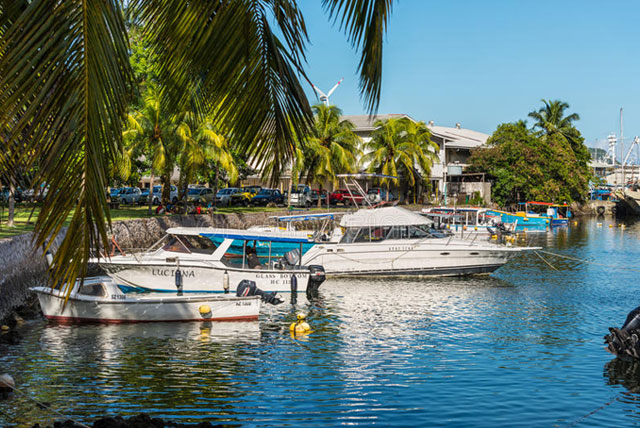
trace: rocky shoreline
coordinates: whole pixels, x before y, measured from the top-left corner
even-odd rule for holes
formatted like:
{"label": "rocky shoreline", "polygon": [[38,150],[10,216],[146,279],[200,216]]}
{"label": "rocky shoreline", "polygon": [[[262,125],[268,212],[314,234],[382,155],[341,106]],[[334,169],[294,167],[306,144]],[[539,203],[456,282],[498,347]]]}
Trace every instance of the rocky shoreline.
{"label": "rocky shoreline", "polygon": [[[95,420],[90,426],[93,428],[162,428],[166,427],[175,428],[221,428],[229,425],[212,424],[208,422],[203,422],[195,424],[184,424],[167,421],[157,418],[153,418],[148,415],[143,413],[136,416],[125,418],[119,416],[113,417],[105,417]],[[33,425],[32,428],[86,428],[87,425],[81,425],[70,420],[62,422],[56,422],[51,426],[42,426],[38,424]]]}

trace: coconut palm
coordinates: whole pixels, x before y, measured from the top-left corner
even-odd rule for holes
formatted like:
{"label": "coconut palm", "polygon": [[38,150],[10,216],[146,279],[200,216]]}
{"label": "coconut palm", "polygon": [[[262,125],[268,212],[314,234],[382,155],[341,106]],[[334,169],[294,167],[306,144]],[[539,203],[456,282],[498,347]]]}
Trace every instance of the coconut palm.
{"label": "coconut palm", "polygon": [[[424,122],[416,122],[404,117],[389,119],[385,121],[378,120],[373,124],[376,128],[371,134],[371,140],[364,144],[365,155],[363,156],[362,161],[368,171],[393,176],[401,175],[411,187],[416,189],[422,177],[429,176],[433,164],[437,159],[438,146],[431,139],[431,134]],[[380,180],[382,184],[387,186],[387,200],[390,181],[398,183],[397,179],[385,179]]]}
{"label": "coconut palm", "polygon": [[591,157],[584,143],[584,139],[573,123],[581,119],[577,113],[566,115],[566,110],[570,107],[568,103],[558,100],[549,100],[541,99],[544,105],[536,111],[531,112],[527,115],[536,121],[533,125],[533,130],[537,129],[540,134],[547,136],[561,135],[568,142],[576,157],[576,159],[582,166],[586,166]]}
{"label": "coconut palm", "polygon": [[182,144],[181,151],[181,178],[185,187],[192,179],[196,171],[211,162],[215,164],[214,197],[217,191],[220,168],[226,171],[230,181],[236,181],[238,177],[238,171],[227,141],[215,127],[213,118],[209,115],[202,120],[196,115],[188,112],[183,118],[177,129],[177,135]]}
{"label": "coconut palm", "polygon": [[[327,106],[323,104],[313,105],[314,117],[314,123],[308,136],[305,140],[305,154],[304,169],[309,183],[317,182],[321,191],[323,182],[330,181],[337,185],[337,174],[355,172],[357,161],[360,154],[359,145],[361,141],[354,131],[354,125],[349,121],[341,119],[342,113],[340,109],[335,106]],[[320,196],[318,202],[318,207],[322,206]]]}
{"label": "coconut palm", "polygon": [[[89,2],[78,0],[52,2],[48,0],[0,0],[0,129],[4,129],[18,114],[21,119],[8,135],[7,142],[12,146],[22,133],[30,137],[12,159],[0,152],[0,171],[16,161],[28,169],[37,158],[40,164],[33,185],[46,182],[50,187],[35,228],[35,245],[39,247],[58,234],[68,220],[68,233],[55,255],[52,271],[54,282],[72,284],[77,276],[84,274],[92,246],[107,247],[107,223],[110,219],[105,192],[109,166],[120,149],[134,83],[129,62],[128,42],[123,10],[125,4],[159,59],[158,79],[169,83],[167,97],[178,111],[190,100],[191,86],[197,82],[201,114],[209,103],[223,106],[220,115],[240,149],[258,163],[271,159],[280,166],[288,164],[294,153],[291,141],[304,135],[312,120],[312,113],[298,77],[306,78],[304,71],[307,36],[304,18],[295,0],[226,0],[218,1],[146,0]],[[361,92],[371,112],[378,106],[381,83],[383,38],[392,7],[392,0],[322,0],[330,19],[338,23],[353,46],[361,51],[359,67]]]}
{"label": "coconut palm", "polygon": [[[148,213],[152,213],[153,193],[153,188],[155,180],[155,172],[167,170],[167,160],[175,126],[172,122],[163,101],[161,89],[156,85],[149,85],[143,97],[142,107],[127,116],[126,128],[123,133],[124,140],[133,148],[137,149],[130,152],[131,154],[141,152],[150,157],[151,162],[150,175],[150,191],[148,201]],[[170,168],[174,168],[171,163]]]}

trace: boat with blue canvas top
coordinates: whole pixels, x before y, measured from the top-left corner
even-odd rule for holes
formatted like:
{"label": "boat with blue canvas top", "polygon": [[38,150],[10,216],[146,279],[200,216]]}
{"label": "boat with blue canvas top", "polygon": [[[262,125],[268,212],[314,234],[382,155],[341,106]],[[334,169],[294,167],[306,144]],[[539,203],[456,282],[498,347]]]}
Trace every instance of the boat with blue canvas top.
{"label": "boat with blue canvas top", "polygon": [[[280,233],[234,229],[179,227],[168,229],[164,237],[143,253],[116,254],[94,258],[89,261],[99,266],[122,287],[137,291],[175,292],[179,277],[184,292],[235,292],[235,285],[246,279],[255,282],[260,289],[269,292],[289,292],[294,288],[299,291],[315,292],[326,277],[322,266],[305,266],[300,263],[305,244],[313,244],[311,238],[291,236],[284,232]],[[242,253],[238,259],[226,256],[233,242],[242,241]],[[291,249],[282,256],[277,256],[271,251],[274,244],[287,244]],[[267,242],[267,258],[257,257],[258,242]]]}
{"label": "boat with blue canvas top", "polygon": [[531,215],[525,211],[519,211],[514,213],[498,210],[492,210],[494,209],[486,211],[491,215],[498,216],[503,223],[514,224],[514,232],[545,232],[551,223],[550,218],[537,215]]}

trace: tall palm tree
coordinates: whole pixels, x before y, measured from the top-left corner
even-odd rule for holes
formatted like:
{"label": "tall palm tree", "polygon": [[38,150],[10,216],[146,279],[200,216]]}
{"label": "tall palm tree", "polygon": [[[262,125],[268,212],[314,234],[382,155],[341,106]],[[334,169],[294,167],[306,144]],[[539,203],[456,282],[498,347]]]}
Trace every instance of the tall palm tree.
{"label": "tall palm tree", "polygon": [[559,133],[569,139],[572,131],[574,127],[573,123],[581,118],[576,112],[565,117],[565,111],[570,107],[568,103],[558,100],[549,101],[542,98],[544,106],[537,110],[529,113],[528,116],[535,120],[533,127],[538,129],[544,134],[549,135]]}
{"label": "tall palm tree", "polygon": [[161,89],[156,85],[149,85],[143,97],[142,107],[127,116],[127,123],[123,135],[125,142],[129,143],[130,147],[136,149],[129,153],[141,152],[150,157],[151,162],[150,175],[150,190],[148,200],[148,214],[152,213],[153,191],[156,172],[166,169],[167,159],[173,132],[175,127],[164,106]]}
{"label": "tall palm tree", "polygon": [[570,108],[569,104],[563,101],[557,100],[549,100],[541,99],[544,105],[536,111],[531,112],[527,115],[536,121],[533,125],[533,130],[537,129],[540,134],[550,137],[556,135],[560,135],[567,141],[577,160],[582,166],[586,166],[591,157],[586,146],[584,144],[584,139],[573,123],[581,119],[577,113],[566,115],[566,110]]}
{"label": "tall palm tree", "polygon": [[[393,176],[401,175],[412,188],[416,189],[422,177],[429,176],[433,164],[437,159],[438,146],[431,139],[431,134],[424,122],[415,122],[405,117],[389,119],[385,121],[378,120],[373,124],[376,128],[371,134],[371,140],[364,145],[365,156],[361,159],[368,171]],[[397,179],[385,179],[380,180],[382,184],[387,186],[387,199],[391,181],[398,183]]]}
{"label": "tall palm tree", "polygon": [[[337,174],[355,172],[356,167],[360,152],[359,147],[361,140],[354,131],[354,125],[349,121],[341,119],[342,113],[340,109],[335,106],[327,106],[321,103],[313,106],[314,116],[314,123],[306,140],[304,168],[309,183],[317,182],[322,191],[322,182],[330,181],[337,185]],[[318,207],[321,207],[321,198],[318,197]]]}
{"label": "tall palm tree", "polygon": [[[107,247],[107,225],[110,221],[105,192],[108,166],[122,145],[122,133],[134,84],[128,59],[129,51],[123,8],[126,4],[159,59],[158,78],[169,83],[167,96],[173,106],[184,106],[194,81],[198,87],[200,114],[210,104],[223,106],[220,113],[238,147],[260,165],[266,158],[286,166],[295,153],[291,141],[304,135],[312,120],[312,114],[298,76],[307,80],[304,70],[307,35],[305,22],[296,0],[197,0],[186,2],[182,0],[106,0],[98,1],[0,0],[0,130],[19,114],[23,117],[12,129],[7,141],[11,144],[23,133],[30,137],[13,159],[0,152],[0,171],[16,161],[28,168],[36,158],[41,162],[33,185],[49,184],[50,188],[35,227],[35,245],[39,247],[58,234],[73,211],[66,236],[55,255],[52,272],[54,283],[72,284],[85,271],[92,246]],[[352,45],[360,51],[360,88],[367,107],[373,112],[378,104],[381,85],[383,39],[392,8],[392,0],[322,0],[330,20],[338,23]]]}
{"label": "tall palm tree", "polygon": [[181,151],[181,178],[186,186],[192,179],[196,171],[211,162],[215,164],[214,195],[214,204],[217,190],[220,168],[226,171],[231,181],[236,181],[238,177],[238,171],[227,141],[214,124],[214,119],[210,114],[202,119],[193,113],[187,113],[177,128],[177,135],[182,144]]}

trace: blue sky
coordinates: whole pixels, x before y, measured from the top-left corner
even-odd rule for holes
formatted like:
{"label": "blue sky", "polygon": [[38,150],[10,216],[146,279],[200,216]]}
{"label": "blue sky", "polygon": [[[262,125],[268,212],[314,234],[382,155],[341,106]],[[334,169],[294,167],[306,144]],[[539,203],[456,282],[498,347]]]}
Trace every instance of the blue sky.
{"label": "blue sky", "polygon": [[[529,111],[539,108],[541,98],[565,100],[582,117],[577,125],[591,147],[599,139],[598,147],[605,148],[605,137],[611,132],[619,133],[619,108],[624,107],[624,134],[627,145],[640,130],[637,119],[640,112],[640,55],[640,28],[636,18],[640,16],[640,2],[624,1],[611,2],[584,0],[529,1],[511,0],[400,0],[395,3],[384,49],[383,89],[379,113],[406,113],[419,120],[434,120],[437,125],[454,126],[457,121],[464,127],[491,134],[499,123],[525,119]],[[345,114],[364,114],[364,108],[358,93],[358,77],[356,73],[359,57],[336,26],[330,24],[318,0],[301,0],[301,6],[304,12],[311,41],[308,48],[308,73],[313,83],[326,91],[343,76],[344,81],[331,98],[331,102],[342,108]],[[312,89],[308,87],[308,95],[315,99]]]}

